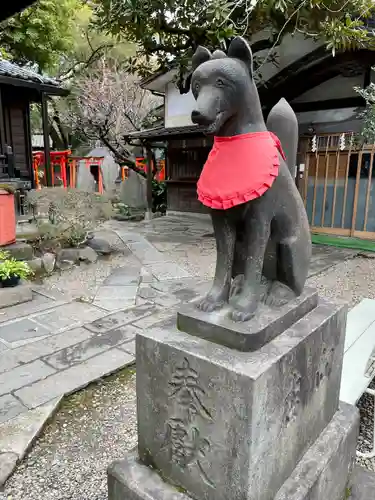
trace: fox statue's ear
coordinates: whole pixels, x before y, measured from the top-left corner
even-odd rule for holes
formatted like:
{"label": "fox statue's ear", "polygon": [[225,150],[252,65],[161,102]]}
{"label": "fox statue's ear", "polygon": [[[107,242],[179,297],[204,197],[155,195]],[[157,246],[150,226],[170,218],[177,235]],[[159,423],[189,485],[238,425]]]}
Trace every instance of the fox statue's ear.
{"label": "fox statue's ear", "polygon": [[221,50],[215,50],[212,55],[212,59],[220,59],[225,58],[228,56]]}
{"label": "fox statue's ear", "polygon": [[237,35],[232,41],[229,47],[228,52],[228,57],[235,58],[240,60],[246,64],[249,69],[251,76],[253,73],[253,59],[252,52],[250,46],[247,41],[243,38]]}
{"label": "fox statue's ear", "polygon": [[193,56],[192,61],[192,70],[195,71],[195,69],[203,63],[211,59],[211,53],[207,48],[200,46],[198,46]]}

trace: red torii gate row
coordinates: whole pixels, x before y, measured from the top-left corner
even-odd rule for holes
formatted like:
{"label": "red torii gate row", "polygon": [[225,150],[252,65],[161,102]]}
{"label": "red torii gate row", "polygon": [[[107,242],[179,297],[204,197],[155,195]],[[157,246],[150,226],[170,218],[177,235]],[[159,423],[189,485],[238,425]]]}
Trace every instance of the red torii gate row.
{"label": "red torii gate row", "polygon": [[[35,186],[38,189],[47,184],[45,179],[50,178],[52,187],[58,185],[67,188],[72,188],[76,187],[77,173],[79,162],[83,161],[94,177],[97,183],[99,193],[103,193],[104,188],[101,168],[104,157],[79,157],[71,155],[71,150],[55,151],[50,152],[50,176],[47,176],[44,152],[38,151],[33,153],[33,170]],[[159,164],[158,173],[154,176],[157,181],[165,181],[165,163],[163,159]],[[136,166],[143,171],[147,172],[147,163],[144,158],[136,158]],[[128,178],[128,167],[120,167],[121,171],[121,180],[124,181]]]}

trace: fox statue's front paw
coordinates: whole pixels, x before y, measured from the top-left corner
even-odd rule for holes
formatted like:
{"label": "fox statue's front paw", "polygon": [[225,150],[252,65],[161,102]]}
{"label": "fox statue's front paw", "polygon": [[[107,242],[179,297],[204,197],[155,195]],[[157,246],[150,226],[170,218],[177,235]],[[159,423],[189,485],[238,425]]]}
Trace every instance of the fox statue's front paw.
{"label": "fox statue's front paw", "polygon": [[211,312],[218,309],[222,308],[227,301],[228,301],[229,291],[227,288],[220,289],[215,287],[204,297],[197,302],[197,308],[203,311],[207,312]]}
{"label": "fox statue's front paw", "polygon": [[286,304],[290,301],[296,298],[296,294],[287,286],[282,283],[277,281],[273,282],[265,299],[265,304],[269,306],[274,308],[281,307]]}
{"label": "fox statue's front paw", "polygon": [[241,294],[235,297],[231,301],[231,306],[232,310],[231,315],[232,320],[236,322],[244,322],[249,320],[253,317],[258,306],[258,301],[255,295],[249,294]]}

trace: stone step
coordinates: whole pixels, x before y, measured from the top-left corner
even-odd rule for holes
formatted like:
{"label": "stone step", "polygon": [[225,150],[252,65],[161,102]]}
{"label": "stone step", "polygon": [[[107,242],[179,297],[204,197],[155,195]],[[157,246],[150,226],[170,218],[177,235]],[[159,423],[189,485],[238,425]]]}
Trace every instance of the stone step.
{"label": "stone step", "polygon": [[32,290],[30,284],[25,282],[21,282],[18,286],[10,288],[0,288],[0,309],[27,302],[32,300]]}

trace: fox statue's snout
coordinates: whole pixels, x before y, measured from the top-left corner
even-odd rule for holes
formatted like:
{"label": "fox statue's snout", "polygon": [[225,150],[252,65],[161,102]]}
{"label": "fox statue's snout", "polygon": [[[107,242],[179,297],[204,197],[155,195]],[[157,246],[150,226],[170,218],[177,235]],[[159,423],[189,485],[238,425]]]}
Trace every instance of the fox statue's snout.
{"label": "fox statue's snout", "polygon": [[215,120],[216,116],[211,113],[211,117],[210,115],[206,110],[198,109],[194,109],[191,114],[191,119],[193,123],[199,125],[204,126],[208,126],[212,124]]}
{"label": "fox statue's snout", "polygon": [[222,115],[228,116],[228,110],[232,108],[228,103],[228,94],[224,88],[217,88],[213,82],[215,81],[215,74],[211,74],[209,79],[208,75],[202,78],[202,75],[195,75],[193,92],[196,99],[196,105],[191,114],[191,118],[192,122],[201,126],[205,126],[208,130],[214,133],[218,132],[218,124],[222,125],[220,118]]}

